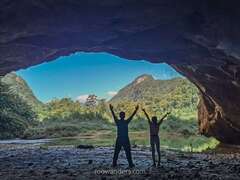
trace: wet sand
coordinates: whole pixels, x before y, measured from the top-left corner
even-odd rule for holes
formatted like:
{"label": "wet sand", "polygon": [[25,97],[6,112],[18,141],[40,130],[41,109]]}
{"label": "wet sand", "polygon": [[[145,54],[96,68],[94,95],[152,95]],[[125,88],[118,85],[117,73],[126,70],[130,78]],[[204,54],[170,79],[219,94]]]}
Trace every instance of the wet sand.
{"label": "wet sand", "polygon": [[240,153],[229,153],[188,153],[166,150],[161,151],[162,155],[162,163],[160,168],[151,168],[151,153],[148,148],[133,148],[133,157],[136,167],[132,169],[127,169],[127,163],[123,150],[120,154],[117,168],[111,168],[111,160],[113,153],[113,147],[100,147],[92,149],[79,149],[74,147],[68,146],[42,148],[36,145],[22,144],[0,144],[0,180],[13,180],[50,179],[74,180],[75,179],[100,179],[104,180],[111,179],[240,179]]}

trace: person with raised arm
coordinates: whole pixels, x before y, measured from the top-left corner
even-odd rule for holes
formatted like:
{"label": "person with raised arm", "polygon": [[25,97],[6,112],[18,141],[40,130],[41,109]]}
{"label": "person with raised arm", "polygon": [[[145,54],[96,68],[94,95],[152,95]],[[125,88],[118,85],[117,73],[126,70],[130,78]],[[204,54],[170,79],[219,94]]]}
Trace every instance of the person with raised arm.
{"label": "person with raised arm", "polygon": [[155,145],[158,155],[158,164],[156,165],[160,166],[161,155],[160,152],[160,145],[159,130],[160,126],[165,118],[170,114],[170,112],[166,113],[159,121],[159,123],[156,116],[153,116],[150,120],[150,118],[145,109],[144,108],[142,109],[147,118],[149,124],[150,130],[150,142],[152,154],[153,165],[152,166],[156,167],[155,152]]}
{"label": "person with raised arm", "polygon": [[117,127],[117,136],[115,145],[114,154],[113,158],[112,167],[116,167],[117,166],[117,162],[118,156],[120,152],[122,147],[123,147],[127,158],[128,162],[130,168],[134,167],[134,164],[132,160],[131,151],[131,146],[128,134],[128,125],[131,121],[137,112],[139,108],[138,104],[137,106],[136,106],[134,111],[130,117],[125,120],[125,112],[121,111],[119,114],[119,120],[115,114],[113,106],[110,104],[109,106],[115,123]]}

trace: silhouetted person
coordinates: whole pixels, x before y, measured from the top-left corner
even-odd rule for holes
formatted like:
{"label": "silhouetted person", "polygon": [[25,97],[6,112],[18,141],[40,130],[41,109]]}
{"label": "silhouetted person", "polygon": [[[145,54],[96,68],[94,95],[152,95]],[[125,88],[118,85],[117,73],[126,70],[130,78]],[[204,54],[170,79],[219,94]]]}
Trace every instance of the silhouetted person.
{"label": "silhouetted person", "polygon": [[122,147],[124,148],[129,165],[130,168],[134,167],[134,166],[131,155],[131,147],[128,134],[128,125],[133,118],[137,111],[139,107],[140,106],[136,106],[135,110],[131,116],[127,119],[125,121],[125,112],[120,112],[119,115],[120,119],[117,118],[114,112],[113,107],[110,103],[110,109],[116,125],[117,127],[117,135],[115,147],[114,153],[112,166],[115,167],[117,166],[117,161],[119,153],[120,152]]}
{"label": "silhouetted person", "polygon": [[156,145],[156,149],[158,154],[158,166],[160,166],[160,158],[161,160],[160,153],[160,145],[159,132],[159,128],[163,121],[167,116],[168,114],[169,116],[170,112],[166,113],[160,120],[159,123],[156,116],[153,116],[152,119],[152,121],[149,117],[146,111],[144,110],[146,109],[142,109],[146,116],[147,117],[150,128],[150,141],[152,153],[153,166],[156,166],[155,155],[155,147]]}

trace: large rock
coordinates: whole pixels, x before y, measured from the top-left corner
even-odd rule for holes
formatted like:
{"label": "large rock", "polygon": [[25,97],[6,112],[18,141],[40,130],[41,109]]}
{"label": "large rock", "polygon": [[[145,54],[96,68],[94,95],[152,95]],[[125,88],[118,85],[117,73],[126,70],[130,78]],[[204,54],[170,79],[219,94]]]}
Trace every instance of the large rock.
{"label": "large rock", "polygon": [[160,62],[167,62],[197,85],[201,92],[202,97],[199,107],[199,118],[200,130],[203,134],[213,136],[226,143],[240,144],[239,134],[240,122],[239,118],[240,106],[240,48],[240,25],[239,20],[240,14],[238,1],[212,0],[203,0],[199,1],[187,0],[180,1],[176,0],[105,0],[101,1],[95,0],[84,1],[74,0],[20,0],[0,0],[0,75],[47,61],[78,51],[93,52],[108,52],[125,58],[137,60],[144,59],[155,63]]}
{"label": "large rock", "polygon": [[240,94],[239,73],[239,65],[227,64],[222,66],[217,67],[207,66],[193,66],[195,65],[188,66],[184,66],[178,65],[173,67],[177,70],[189,78],[198,88],[201,96],[198,108],[199,128],[199,132],[207,136],[214,136],[222,142],[233,144],[240,144],[240,119],[239,121],[240,113]]}

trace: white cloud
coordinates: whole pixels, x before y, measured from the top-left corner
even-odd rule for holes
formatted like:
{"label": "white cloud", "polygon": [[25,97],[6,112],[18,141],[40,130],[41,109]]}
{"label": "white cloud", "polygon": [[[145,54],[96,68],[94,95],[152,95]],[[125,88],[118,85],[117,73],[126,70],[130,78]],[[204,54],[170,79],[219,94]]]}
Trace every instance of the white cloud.
{"label": "white cloud", "polygon": [[116,91],[109,91],[107,92],[108,96],[112,96],[111,97],[116,95],[118,92]]}
{"label": "white cloud", "polygon": [[87,94],[83,95],[81,95],[76,98],[76,100],[80,102],[81,103],[85,103],[89,95]]}

